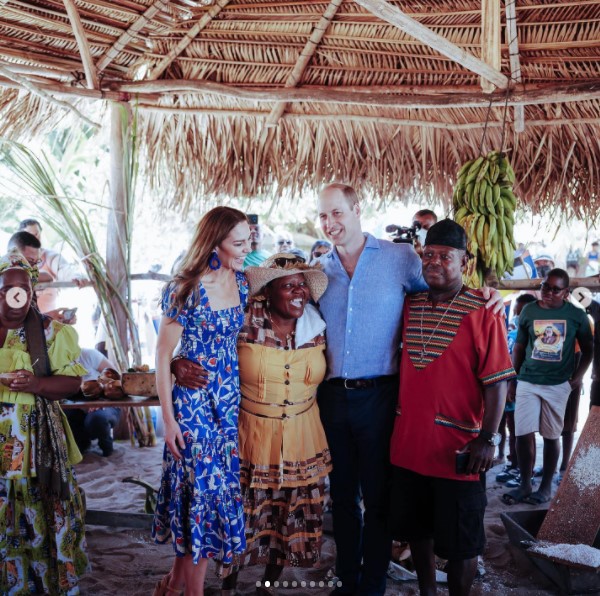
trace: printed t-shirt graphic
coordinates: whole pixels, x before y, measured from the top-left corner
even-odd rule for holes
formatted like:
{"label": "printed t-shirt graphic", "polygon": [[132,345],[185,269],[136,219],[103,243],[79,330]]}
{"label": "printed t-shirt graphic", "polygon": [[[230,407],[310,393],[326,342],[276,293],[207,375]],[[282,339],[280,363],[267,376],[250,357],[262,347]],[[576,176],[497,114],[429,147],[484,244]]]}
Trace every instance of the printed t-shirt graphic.
{"label": "printed t-shirt graphic", "polygon": [[562,360],[562,355],[567,329],[567,320],[534,320],[534,331],[536,338],[534,342],[531,357],[536,360],[559,362]]}

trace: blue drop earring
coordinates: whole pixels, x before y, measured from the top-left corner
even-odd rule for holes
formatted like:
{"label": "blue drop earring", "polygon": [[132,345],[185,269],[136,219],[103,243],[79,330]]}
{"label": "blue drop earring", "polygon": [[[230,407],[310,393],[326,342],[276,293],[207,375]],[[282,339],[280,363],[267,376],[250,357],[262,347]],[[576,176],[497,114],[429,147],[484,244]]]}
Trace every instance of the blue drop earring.
{"label": "blue drop earring", "polygon": [[221,266],[221,262],[218,257],[217,251],[213,251],[211,254],[208,265],[211,270],[218,270]]}

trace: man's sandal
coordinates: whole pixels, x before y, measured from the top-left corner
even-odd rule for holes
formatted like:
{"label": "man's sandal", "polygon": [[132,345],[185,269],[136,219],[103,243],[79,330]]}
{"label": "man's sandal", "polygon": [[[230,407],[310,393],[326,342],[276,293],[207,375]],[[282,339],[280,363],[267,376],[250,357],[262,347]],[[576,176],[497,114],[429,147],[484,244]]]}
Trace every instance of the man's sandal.
{"label": "man's sandal", "polygon": [[171,581],[172,577],[170,573],[162,578],[156,585],[152,596],[169,596],[170,594],[182,596],[185,592],[183,590],[169,586],[169,582]]}

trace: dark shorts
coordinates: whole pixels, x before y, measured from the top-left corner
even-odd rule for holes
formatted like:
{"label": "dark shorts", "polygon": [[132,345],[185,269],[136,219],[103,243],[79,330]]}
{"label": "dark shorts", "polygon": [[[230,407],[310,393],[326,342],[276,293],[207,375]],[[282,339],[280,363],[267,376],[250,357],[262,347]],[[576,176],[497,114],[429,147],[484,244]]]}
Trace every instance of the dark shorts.
{"label": "dark shorts", "polygon": [[470,559],[482,554],[485,546],[484,515],[487,502],[484,485],[477,481],[465,481],[428,477],[393,465],[390,519],[393,539],[407,542],[429,539],[434,540],[434,552],[438,557],[449,560],[463,560]]}
{"label": "dark shorts", "polygon": [[592,381],[590,393],[590,407],[595,406],[600,406],[600,381]]}
{"label": "dark shorts", "polygon": [[565,412],[562,434],[571,434],[577,431],[578,417],[578,413],[580,401],[581,389],[579,388],[571,391],[568,400]]}

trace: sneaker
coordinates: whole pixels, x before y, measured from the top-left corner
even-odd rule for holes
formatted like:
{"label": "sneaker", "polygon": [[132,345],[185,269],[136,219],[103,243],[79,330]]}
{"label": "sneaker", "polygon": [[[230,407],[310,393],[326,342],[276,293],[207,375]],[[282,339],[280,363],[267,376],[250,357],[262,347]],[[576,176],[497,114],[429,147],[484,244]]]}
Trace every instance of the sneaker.
{"label": "sneaker", "polygon": [[[521,483],[521,476],[519,475],[506,482],[505,486],[511,488],[516,488],[520,487]],[[536,485],[536,479],[532,477],[531,481],[531,485],[534,486]]]}
{"label": "sneaker", "polygon": [[509,481],[515,479],[519,475],[519,471],[518,467],[514,467],[511,465],[507,465],[502,472],[496,475],[496,481],[501,483]]}

